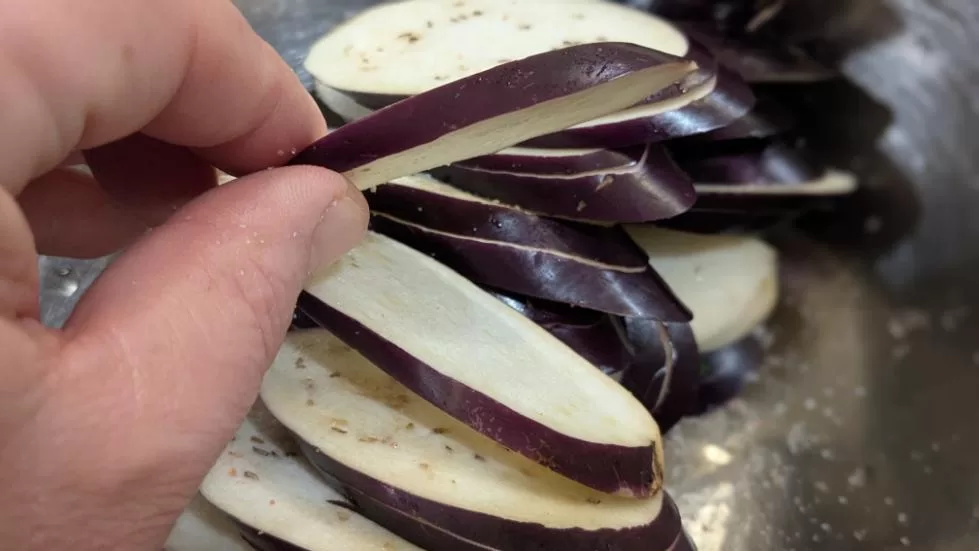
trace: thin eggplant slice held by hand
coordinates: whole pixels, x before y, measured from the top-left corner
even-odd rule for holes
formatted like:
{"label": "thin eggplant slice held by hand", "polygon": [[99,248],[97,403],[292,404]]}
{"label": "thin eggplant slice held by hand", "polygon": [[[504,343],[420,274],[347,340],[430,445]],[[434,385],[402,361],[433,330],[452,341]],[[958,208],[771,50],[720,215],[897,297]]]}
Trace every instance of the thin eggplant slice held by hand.
{"label": "thin eggplant slice held by hand", "polygon": [[397,179],[367,195],[372,214],[371,227],[377,232],[393,238],[431,256],[476,283],[538,298],[619,315],[648,317],[670,321],[689,321],[690,314],[648,264],[647,257],[620,228],[603,227],[548,218],[458,190],[428,176],[419,175]]}
{"label": "thin eggplant slice held by hand", "polygon": [[[494,0],[405,0],[383,4],[361,12],[329,32],[313,46],[304,65],[316,81],[316,92],[325,106],[349,121],[364,117],[367,113],[447,83],[460,82],[475,73],[519,59],[582,44],[629,43],[661,52],[672,59],[685,58],[697,64],[698,70],[674,81],[674,85],[650,93],[628,105],[528,138],[527,143],[542,147],[623,146],[674,138],[708,131],[728,124],[750,110],[755,97],[740,77],[717,79],[715,60],[703,47],[692,42],[667,20],[623,5],[604,1],[546,1],[502,3]],[[582,75],[568,72],[564,78],[578,80]]]}
{"label": "thin eggplant slice held by hand", "polygon": [[[613,496],[583,486],[497,444],[422,399],[326,330],[312,330],[290,334],[263,382],[261,396],[271,413],[300,440],[304,455],[329,478],[344,486],[358,508],[381,505],[485,548],[500,551],[524,551],[534,549],[559,549],[563,551],[592,551],[599,548],[632,551],[668,550],[683,533],[678,511],[663,490],[643,499]],[[519,388],[520,382],[500,373],[508,388]],[[613,416],[604,422],[611,430],[620,419]],[[478,357],[480,351],[469,348],[470,357]],[[625,477],[632,471],[626,469],[618,471]],[[599,377],[608,378],[590,366]],[[570,450],[540,450],[544,453]]]}
{"label": "thin eggplant slice held by hand", "polygon": [[605,43],[568,47],[500,65],[403,100],[331,132],[298,154],[289,163],[323,166],[341,172],[361,189],[371,188],[395,179],[468,158],[492,153],[530,139],[633,105],[650,94],[663,90],[697,70],[698,64],[631,44]]}
{"label": "thin eggplant slice held by hand", "polygon": [[747,335],[768,318],[776,306],[779,293],[777,251],[768,244],[755,237],[739,235],[701,235],[641,225],[629,225],[626,229],[638,245],[649,255],[650,263],[663,277],[680,298],[692,311],[693,319],[690,324],[701,352],[709,352],[739,340]]}
{"label": "thin eggplant slice held by hand", "polygon": [[259,403],[253,409],[203,481],[199,492],[210,505],[228,515],[242,538],[256,549],[291,551],[332,551],[338,549],[373,551],[423,551],[355,512],[342,495],[322,481],[316,473],[300,456],[295,440]]}
{"label": "thin eggplant slice held by hand", "polygon": [[657,490],[662,482],[660,434],[654,420],[635,398],[551,334],[453,270],[408,246],[370,231],[362,242],[333,266],[313,276],[301,298],[301,309],[320,325],[357,350],[412,391],[484,435],[584,485],[609,493],[648,497]]}

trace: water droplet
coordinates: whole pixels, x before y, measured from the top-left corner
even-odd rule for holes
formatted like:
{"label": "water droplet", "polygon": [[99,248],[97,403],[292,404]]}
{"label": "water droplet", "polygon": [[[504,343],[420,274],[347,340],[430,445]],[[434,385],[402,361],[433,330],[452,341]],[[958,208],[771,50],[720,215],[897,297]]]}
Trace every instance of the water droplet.
{"label": "water droplet", "polygon": [[58,292],[65,297],[69,297],[73,295],[78,291],[79,287],[78,281],[67,279],[62,282],[58,288]]}

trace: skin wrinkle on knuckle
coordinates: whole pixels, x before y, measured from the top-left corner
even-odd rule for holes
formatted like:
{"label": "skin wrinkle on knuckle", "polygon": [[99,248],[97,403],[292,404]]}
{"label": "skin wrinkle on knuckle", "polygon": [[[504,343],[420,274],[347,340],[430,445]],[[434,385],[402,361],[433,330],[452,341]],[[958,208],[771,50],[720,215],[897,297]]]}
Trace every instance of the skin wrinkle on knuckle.
{"label": "skin wrinkle on knuckle", "polygon": [[38,312],[37,299],[40,283],[33,238],[29,225],[15,198],[4,189],[0,189],[0,260],[0,315],[7,315],[14,319],[24,316],[35,316]]}
{"label": "skin wrinkle on knuckle", "polygon": [[[231,2],[202,2],[194,7],[197,16],[188,23],[194,28],[189,57],[185,64],[183,81],[172,97],[170,105],[147,126],[151,135],[181,133],[180,144],[197,149],[206,150],[228,145],[244,139],[257,130],[263,128],[278,108],[284,95],[283,82],[279,56],[268,44],[257,36],[242,14]],[[204,110],[205,105],[213,102],[217,94],[212,78],[217,71],[229,74],[230,78],[216,84],[218,90],[233,85],[238,87],[234,101],[236,114],[231,117],[223,105]],[[199,24],[201,20],[221,22],[218,33]],[[193,113],[198,116],[192,133],[188,134],[188,117]],[[241,103],[243,97],[248,101]]]}
{"label": "skin wrinkle on knuckle", "polygon": [[230,145],[248,139],[257,130],[265,127],[279,112],[285,96],[285,89],[282,80],[275,79],[265,89],[257,108],[247,112],[256,114],[252,118],[241,118],[242,123],[220,139],[212,139],[212,145],[203,147],[206,149]]}

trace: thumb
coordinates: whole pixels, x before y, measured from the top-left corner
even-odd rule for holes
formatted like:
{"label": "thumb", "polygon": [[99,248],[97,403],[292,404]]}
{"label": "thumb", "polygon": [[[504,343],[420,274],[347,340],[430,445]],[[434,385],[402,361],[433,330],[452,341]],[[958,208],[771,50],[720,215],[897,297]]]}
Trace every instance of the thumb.
{"label": "thumb", "polygon": [[[151,433],[170,454],[193,452],[206,461],[216,456],[254,400],[263,375],[282,341],[303,282],[311,271],[338,258],[362,239],[368,220],[367,205],[361,193],[339,174],[316,167],[287,167],[261,172],[218,187],[192,202],[118,258],[86,294],[65,327],[66,348],[75,368],[97,373],[76,373],[81,387],[99,386],[96,403],[111,405],[110,418],[127,415],[122,439],[142,446]],[[162,453],[149,444],[144,453]]]}

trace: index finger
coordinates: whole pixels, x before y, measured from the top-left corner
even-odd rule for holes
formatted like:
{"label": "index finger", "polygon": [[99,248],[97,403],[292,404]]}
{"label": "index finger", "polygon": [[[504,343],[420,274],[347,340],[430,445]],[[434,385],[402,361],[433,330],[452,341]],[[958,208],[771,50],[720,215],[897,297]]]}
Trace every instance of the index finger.
{"label": "index finger", "polygon": [[71,0],[7,0],[0,3],[0,103],[15,108],[0,110],[0,174],[5,175],[2,184],[16,194],[33,178],[53,168],[72,151],[100,146],[140,131],[173,144],[190,147],[215,166],[236,175],[283,164],[295,149],[301,149],[327,132],[321,113],[294,73],[275,51],[256,34],[229,0],[172,0],[168,2],[117,0],[78,2]]}

